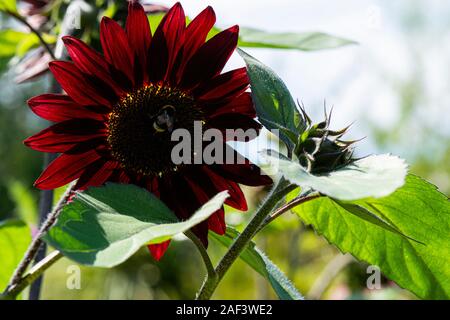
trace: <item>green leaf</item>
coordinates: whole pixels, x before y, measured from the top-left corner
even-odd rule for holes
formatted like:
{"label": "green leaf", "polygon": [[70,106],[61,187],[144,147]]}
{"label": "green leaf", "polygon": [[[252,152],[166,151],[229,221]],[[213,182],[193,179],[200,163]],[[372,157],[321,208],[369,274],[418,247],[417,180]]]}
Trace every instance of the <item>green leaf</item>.
{"label": "green leaf", "polygon": [[[36,35],[32,33],[28,33],[23,38],[17,45],[16,50],[16,55],[20,58],[24,56],[27,52],[34,48],[38,47],[42,44],[41,43],[39,39]],[[57,39],[57,37],[53,35],[47,34],[42,34],[42,36],[46,43],[51,44],[52,44],[56,43]]]}
{"label": "green leaf", "polygon": [[420,242],[404,234],[394,226],[387,222],[383,220],[383,218],[378,216],[365,208],[361,206],[356,204],[343,202],[335,199],[333,199],[334,202],[348,212],[360,218],[391,232],[393,232],[408,238],[414,241]]}
{"label": "green leaf", "polygon": [[[268,280],[276,293],[281,300],[302,300],[303,296],[298,291],[291,282],[283,273],[260,249],[256,247],[254,243],[250,241],[250,243],[241,254],[240,258],[261,275]],[[219,243],[226,247],[230,247],[236,237],[239,236],[239,232],[227,225],[227,230],[225,236],[220,236],[211,232],[210,235]]]}
{"label": "green leaf", "polygon": [[16,0],[0,0],[0,11],[3,11],[11,13],[16,13],[17,15],[17,11]]}
{"label": "green leaf", "polygon": [[290,181],[302,187],[307,187],[336,199],[343,200],[355,200],[370,197],[377,198],[387,196],[403,185],[407,171],[407,166],[403,159],[388,154],[371,156],[356,161],[349,165],[324,175],[312,175],[307,171],[296,161],[291,161],[285,158],[281,158],[272,152],[262,154],[267,160],[271,170],[279,170],[284,177]]}
{"label": "green leaf", "polygon": [[91,188],[84,192],[78,194],[74,201],[64,207],[56,224],[49,232],[45,239],[51,245],[62,252],[67,257],[82,264],[100,267],[113,267],[123,262],[146,244],[159,243],[169,239],[175,235],[186,231],[206,219],[221,207],[228,196],[226,191],[220,193],[204,205],[188,220],[180,222],[172,211],[162,202],[152,194],[145,190],[134,185],[108,184],[105,187]]}
{"label": "green leaf", "polygon": [[[357,44],[357,42],[325,33],[319,32],[287,32],[275,33],[252,28],[241,27],[239,33],[238,46],[241,47],[264,48],[291,49],[305,51],[312,51],[337,48],[348,45]],[[154,32],[164,16],[161,12],[157,14],[152,14],[148,16],[152,32]],[[207,39],[208,40],[222,31],[219,27],[214,26],[208,34]],[[187,25],[192,21],[188,16],[186,20]]]}
{"label": "green leaf", "polygon": [[405,185],[389,196],[377,199],[371,198],[350,202],[351,203],[363,207],[374,214],[384,217],[384,220],[404,234],[412,237],[418,241],[412,240],[360,218],[349,212],[330,198],[322,197],[304,203],[292,210],[306,223],[311,225],[331,243],[335,245],[344,253],[348,252],[357,258],[370,264],[379,266],[383,273],[400,286],[411,291],[421,298],[432,299],[448,299],[450,295],[450,203],[447,197],[439,192],[434,186],[414,175],[408,175]]}
{"label": "green leaf", "polygon": [[0,57],[10,57],[14,55],[15,55],[17,46],[20,42],[27,38],[30,35],[27,33],[21,32],[11,29],[3,29],[5,30],[0,30]]}
{"label": "green leaf", "polygon": [[31,241],[31,232],[29,228],[24,222],[9,220],[7,221],[0,222],[0,275],[0,294],[5,289],[11,276],[23,257]]}
{"label": "green leaf", "polygon": [[36,202],[31,192],[24,184],[19,181],[13,180],[8,183],[8,190],[9,194],[15,205],[15,210],[20,219],[27,223],[29,225],[37,225],[38,219],[38,211],[37,207]]}
{"label": "green leaf", "polygon": [[246,47],[268,48],[289,49],[294,49],[304,51],[312,51],[336,48],[357,43],[354,41],[319,32],[311,32],[297,33],[291,32],[273,33],[251,28],[241,28],[240,31],[239,47]]}
{"label": "green leaf", "polygon": [[[279,129],[282,127],[298,135],[305,129],[305,123],[299,112],[295,103],[286,86],[282,80],[276,75],[274,71],[240,49],[237,50],[246,63],[252,91],[253,102],[254,102],[259,120],[269,130]],[[283,131],[280,132],[280,138],[292,149],[296,141],[294,141]]]}
{"label": "green leaf", "polygon": [[11,59],[16,55],[19,44],[25,39],[30,36],[28,35],[30,34],[17,31],[10,29],[6,29],[4,30],[0,30],[0,73],[5,69]]}

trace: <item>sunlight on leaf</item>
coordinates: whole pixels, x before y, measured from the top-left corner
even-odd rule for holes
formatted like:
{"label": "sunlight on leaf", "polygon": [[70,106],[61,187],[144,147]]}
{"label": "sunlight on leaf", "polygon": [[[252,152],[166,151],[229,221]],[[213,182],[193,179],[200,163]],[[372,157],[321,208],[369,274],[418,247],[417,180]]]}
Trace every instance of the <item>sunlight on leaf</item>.
{"label": "sunlight on leaf", "polygon": [[12,200],[14,201],[16,214],[25,222],[30,226],[37,225],[38,217],[38,211],[36,201],[33,196],[30,189],[27,188],[24,184],[19,181],[14,180],[8,183],[8,191]]}
{"label": "sunlight on leaf", "polygon": [[297,137],[306,128],[305,123],[298,110],[296,105],[285,84],[275,73],[275,72],[253,57],[249,55],[242,50],[238,49],[239,53],[244,60],[246,64],[252,90],[252,96],[255,106],[258,118],[267,129],[271,130],[275,129],[280,130],[280,137],[291,150],[293,148]]}
{"label": "sunlight on leaf", "polygon": [[0,11],[3,11],[13,13],[17,13],[17,9],[16,0],[0,0]]}
{"label": "sunlight on leaf", "polygon": [[27,248],[31,241],[31,232],[28,226],[24,223],[20,221],[15,221],[10,220],[6,221],[0,222],[0,287],[0,292],[3,292],[7,285],[9,280],[18,264],[19,264]]}
{"label": "sunlight on leaf", "polygon": [[[377,199],[371,198],[349,202],[364,208],[375,215],[380,216],[402,234],[393,232],[353,214],[330,198],[321,197],[296,207],[292,210],[307,224],[311,225],[332,244],[336,245],[343,253],[350,253],[358,259],[379,267],[384,274],[400,286],[411,291],[421,298],[432,299],[448,299],[450,295],[450,270],[449,266],[450,258],[450,203],[447,197],[439,192],[434,186],[414,175],[408,175],[405,185],[389,196]],[[402,236],[407,235],[416,240]]]}
{"label": "sunlight on leaf", "polygon": [[188,220],[180,222],[172,211],[162,202],[152,194],[145,190],[134,185],[108,184],[104,187],[92,188],[77,195],[74,201],[64,207],[56,225],[49,232],[45,239],[51,245],[62,252],[67,257],[79,263],[99,267],[112,267],[123,262],[143,246],[150,243],[159,243],[169,239],[175,235],[186,231],[206,219],[221,207],[228,196],[227,190],[218,194],[193,214]]}
{"label": "sunlight on leaf", "polygon": [[267,160],[271,170],[278,170],[287,179],[293,183],[303,187],[307,187],[336,199],[345,200],[355,200],[370,197],[377,198],[387,196],[403,185],[407,171],[407,165],[403,159],[388,154],[371,156],[356,161],[351,164],[339,169],[323,175],[312,175],[307,171],[296,161],[292,161],[285,158],[281,158],[275,153],[262,152],[263,157]]}

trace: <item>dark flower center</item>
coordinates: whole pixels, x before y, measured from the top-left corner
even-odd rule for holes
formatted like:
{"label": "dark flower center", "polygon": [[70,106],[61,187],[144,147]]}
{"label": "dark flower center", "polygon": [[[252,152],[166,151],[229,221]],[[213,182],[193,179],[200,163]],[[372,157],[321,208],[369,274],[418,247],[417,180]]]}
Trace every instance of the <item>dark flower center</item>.
{"label": "dark flower center", "polygon": [[113,110],[110,114],[108,126],[109,131],[108,140],[113,157],[128,171],[145,175],[160,175],[170,171],[175,171],[179,168],[171,161],[171,150],[178,141],[171,141],[171,135],[174,130],[181,128],[186,129],[193,134],[194,122],[203,120],[202,110],[197,107],[193,98],[178,90],[167,87],[152,85],[148,85],[142,88],[130,93],[114,106]]}

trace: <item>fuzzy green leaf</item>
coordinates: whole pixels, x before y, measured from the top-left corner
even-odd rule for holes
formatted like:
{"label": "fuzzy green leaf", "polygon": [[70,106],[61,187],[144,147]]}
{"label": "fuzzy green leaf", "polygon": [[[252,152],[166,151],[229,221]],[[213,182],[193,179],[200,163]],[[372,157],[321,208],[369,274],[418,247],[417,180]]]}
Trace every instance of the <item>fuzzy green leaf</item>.
{"label": "fuzzy green leaf", "polygon": [[349,165],[324,175],[312,175],[307,171],[296,161],[292,161],[288,159],[279,157],[276,153],[270,152],[263,152],[263,156],[267,159],[268,163],[272,172],[278,170],[288,180],[302,187],[310,188],[321,193],[340,200],[355,200],[370,197],[377,198],[387,196],[403,185],[407,171],[407,166],[404,160],[394,156],[385,154],[381,155],[370,156],[356,161]]}
{"label": "fuzzy green leaf", "polygon": [[[258,248],[251,242],[241,253],[240,258],[261,275],[268,280],[280,300],[303,300],[302,296],[280,269]],[[220,236],[211,232],[212,238],[227,248],[229,248],[237,236],[239,236],[239,232],[227,225],[226,235]]]}
{"label": "fuzzy green leaf", "polygon": [[172,211],[162,202],[152,194],[145,190],[132,185],[108,184],[105,187],[91,188],[84,192],[78,194],[74,201],[64,207],[56,225],[49,232],[45,238],[48,243],[56,248],[69,258],[82,264],[100,267],[113,267],[123,262],[143,246],[152,243],[159,243],[169,239],[175,235],[186,231],[206,219],[221,207],[228,196],[226,191],[218,194],[203,206],[188,220],[180,222]]}
{"label": "fuzzy green leaf", "polygon": [[20,221],[16,221],[8,220],[9,221],[0,222],[0,285],[0,293],[5,289],[11,276],[23,257],[31,241],[31,232],[28,226],[24,223]]}
{"label": "fuzzy green leaf", "polygon": [[[349,212],[343,207],[330,198],[324,197],[309,201],[292,210],[307,224],[312,225],[317,232],[322,235],[331,243],[335,245],[344,253],[349,252],[358,259],[379,267],[384,274],[400,286],[411,291],[421,298],[432,299],[450,299],[450,203],[447,197],[439,192],[434,186],[414,175],[408,175],[405,185],[387,197],[377,199],[371,198],[348,202],[362,207],[381,218],[403,234],[393,232]],[[410,239],[401,234],[410,235]]]}
{"label": "fuzzy green leaf", "polygon": [[296,138],[305,128],[305,124],[303,119],[298,110],[296,105],[285,84],[278,76],[275,72],[253,57],[249,55],[242,50],[238,49],[239,53],[244,60],[246,64],[252,90],[252,95],[258,118],[263,125],[270,130],[279,130],[281,127],[286,129],[280,132],[280,137],[291,150],[297,140],[292,140],[291,135],[286,135],[285,130],[291,131]]}

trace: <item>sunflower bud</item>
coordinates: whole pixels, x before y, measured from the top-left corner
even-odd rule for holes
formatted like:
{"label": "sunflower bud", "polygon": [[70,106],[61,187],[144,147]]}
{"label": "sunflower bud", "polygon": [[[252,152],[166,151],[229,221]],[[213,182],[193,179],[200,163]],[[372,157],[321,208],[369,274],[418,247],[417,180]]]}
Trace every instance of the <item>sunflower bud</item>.
{"label": "sunflower bud", "polygon": [[331,118],[331,112],[328,116],[325,109],[325,120],[317,124],[313,124],[310,118],[306,113],[303,107],[300,107],[307,126],[306,130],[300,135],[294,153],[298,158],[301,165],[309,172],[316,174],[329,172],[346,165],[350,164],[354,159],[352,158],[353,152],[352,145],[357,141],[345,141],[340,139],[346,132],[349,127],[336,131],[330,130],[329,126]]}

